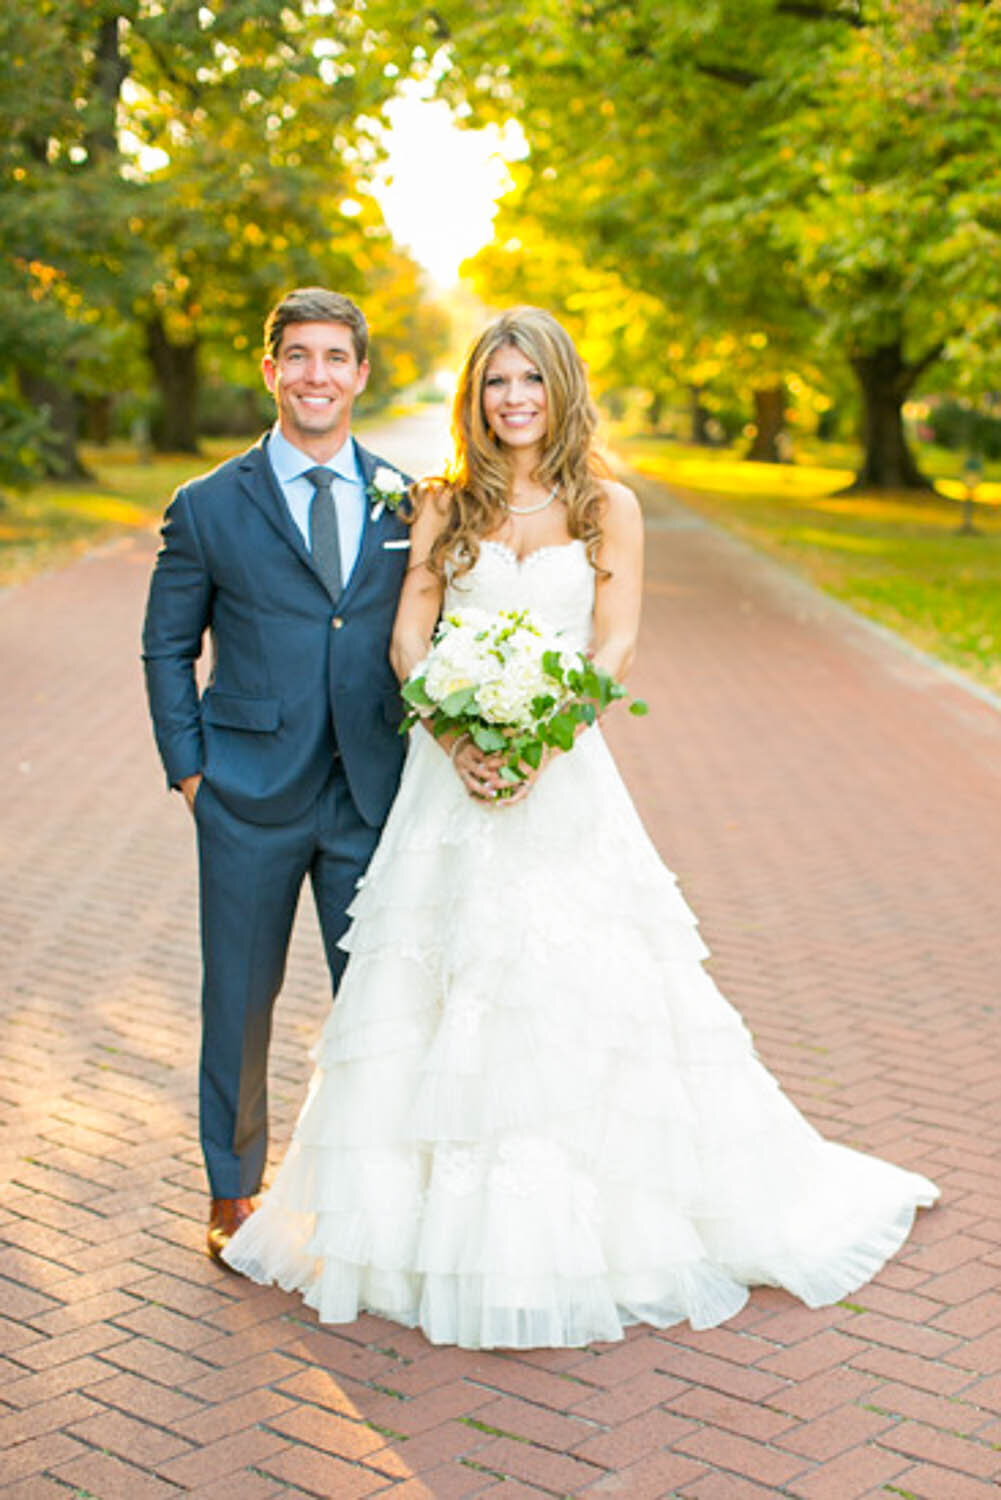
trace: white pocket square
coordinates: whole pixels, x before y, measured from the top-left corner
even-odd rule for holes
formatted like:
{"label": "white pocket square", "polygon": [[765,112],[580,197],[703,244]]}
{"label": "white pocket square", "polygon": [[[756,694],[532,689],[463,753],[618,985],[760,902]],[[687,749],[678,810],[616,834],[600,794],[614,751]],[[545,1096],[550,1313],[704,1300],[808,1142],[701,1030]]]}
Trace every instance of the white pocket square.
{"label": "white pocket square", "polygon": [[390,539],[383,542],[383,548],[387,550],[404,550],[410,548],[411,542],[409,538],[402,538],[400,539]]}

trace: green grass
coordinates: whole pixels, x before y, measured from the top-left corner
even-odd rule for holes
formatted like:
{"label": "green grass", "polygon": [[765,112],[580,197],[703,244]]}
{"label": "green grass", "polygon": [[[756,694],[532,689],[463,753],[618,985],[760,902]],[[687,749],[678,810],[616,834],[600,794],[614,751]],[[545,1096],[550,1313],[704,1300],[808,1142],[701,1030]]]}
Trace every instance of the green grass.
{"label": "green grass", "polygon": [[173,490],[183,481],[217,463],[246,445],[239,440],[210,440],[199,455],[165,455],[141,462],[132,446],[120,445],[103,449],[84,447],[82,457],[95,478],[79,482],[47,481],[22,494],[6,494],[0,503],[0,587],[18,583],[39,571],[62,564],[77,554],[114,537],[156,526]]}
{"label": "green grass", "polygon": [[921,459],[944,493],[882,496],[837,494],[851,479],[851,469],[831,464],[828,453],[815,449],[812,463],[777,465],[748,464],[721,450],[706,452],[669,441],[626,437],[615,442],[616,453],[636,471],[664,482],[685,504],[795,568],[821,588],[994,691],[1001,692],[1001,489],[997,474],[989,469],[974,512],[978,535],[960,535],[962,487],[956,477],[961,461],[952,454],[945,463],[936,449],[922,452]]}
{"label": "green grass", "polygon": [[[64,564],[77,554],[118,536],[157,526],[173,491],[183,482],[215,466],[255,441],[256,433],[244,438],[204,439],[198,455],[167,454],[142,459],[132,445],[123,443],[102,447],[81,445],[81,457],[94,478],[84,481],[46,481],[23,493],[0,493],[0,588],[19,583],[38,572]],[[407,407],[392,406],[364,416],[353,428],[361,434],[375,423],[389,420]]]}

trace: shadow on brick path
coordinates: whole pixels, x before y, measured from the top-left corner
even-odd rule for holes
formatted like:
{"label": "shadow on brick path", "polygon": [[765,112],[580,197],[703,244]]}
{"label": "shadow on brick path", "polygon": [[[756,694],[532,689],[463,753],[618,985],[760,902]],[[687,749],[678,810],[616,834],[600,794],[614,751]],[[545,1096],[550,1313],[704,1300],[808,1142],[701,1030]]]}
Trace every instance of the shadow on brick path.
{"label": "shadow on brick path", "polygon": [[[897,1260],[847,1304],[811,1313],[776,1291],[758,1290],[741,1316],[711,1333],[634,1329],[620,1346],[514,1355],[434,1350],[419,1335],[367,1317],[348,1328],[322,1331],[297,1300],[220,1273],[202,1254],[205,1200],[194,1113],[198,975],[192,835],[184,808],[164,791],[146,720],[136,639],[155,538],[128,539],[0,597],[3,816],[0,945],[4,998],[0,1116],[5,1189],[0,1205],[0,1474],[9,1500],[307,1495],[324,1497],[613,1496],[623,1500],[748,1500],[783,1495],[822,1500],[909,1494],[927,1500],[994,1500],[1001,1471],[1001,1091],[998,1086],[1001,904],[1001,715],[954,682],[644,485],[649,521],[647,605],[634,687],[651,701],[651,719],[612,723],[609,734],[648,826],[702,919],[716,977],[753,1026],[763,1058],[822,1131],[934,1175],[944,1194]],[[305,905],[276,1022],[272,1082],[276,1150],[287,1138],[308,1072],[307,1049],[327,1007],[318,938]],[[384,438],[415,467],[431,432],[425,419]]]}

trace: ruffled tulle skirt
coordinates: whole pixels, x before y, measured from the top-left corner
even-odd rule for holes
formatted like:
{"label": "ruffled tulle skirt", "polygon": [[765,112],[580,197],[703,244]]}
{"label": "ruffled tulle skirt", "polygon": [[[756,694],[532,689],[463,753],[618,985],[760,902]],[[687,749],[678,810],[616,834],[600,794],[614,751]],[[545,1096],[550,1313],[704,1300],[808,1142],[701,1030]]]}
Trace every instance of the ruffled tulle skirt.
{"label": "ruffled tulle skirt", "polygon": [[630,1321],[710,1327],[736,1314],[754,1284],[781,1285],[811,1306],[834,1302],[870,1279],[908,1235],[916,1207],[933,1203],[938,1191],[928,1179],[820,1138],[756,1058],[747,1028],[701,966],[707,953],[691,913],[645,833],[599,732],[592,729],[547,769],[527,799],[509,808],[480,806],[466,795],[442,750],[424,733],[415,734],[398,799],[351,913],[350,961],[334,1008],[315,1051],[316,1068],[294,1137],[268,1194],[228,1247],[228,1262],[251,1278],[298,1290],[326,1323],[350,1322],[364,1309],[422,1329],[433,1342],[477,1347],[563,1346],[618,1339]]}

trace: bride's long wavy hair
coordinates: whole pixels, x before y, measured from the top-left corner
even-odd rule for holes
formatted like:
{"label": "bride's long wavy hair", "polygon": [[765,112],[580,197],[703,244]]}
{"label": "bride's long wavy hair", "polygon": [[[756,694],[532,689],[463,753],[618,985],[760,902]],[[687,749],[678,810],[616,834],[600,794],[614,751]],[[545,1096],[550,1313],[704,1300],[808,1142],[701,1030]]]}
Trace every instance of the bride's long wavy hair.
{"label": "bride's long wavy hair", "polygon": [[598,417],[588,392],[584,366],[569,335],[547,311],[523,305],[502,313],[487,326],[471,348],[460,375],[451,418],[454,455],[444,479],[425,481],[418,489],[418,503],[432,493],[447,512],[447,519],[431,550],[429,566],[441,577],[448,568],[455,577],[468,571],[477,560],[481,540],[498,530],[506,518],[513,473],[508,452],[485,422],[482,397],[485,378],[491,359],[502,347],[513,346],[533,364],[542,379],[547,399],[547,425],[544,446],[534,477],[547,488],[557,486],[566,506],[569,535],[584,541],[593,567],[601,541],[600,512],[605,499],[597,477],[609,472],[591,446]]}

